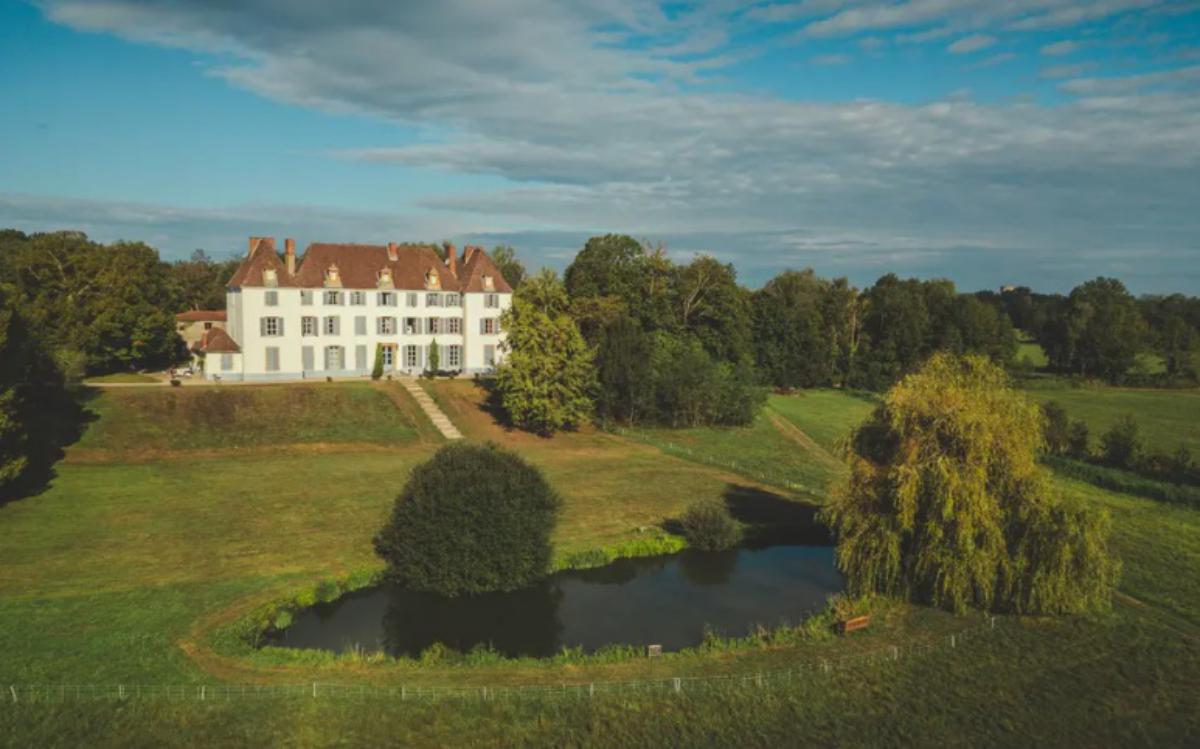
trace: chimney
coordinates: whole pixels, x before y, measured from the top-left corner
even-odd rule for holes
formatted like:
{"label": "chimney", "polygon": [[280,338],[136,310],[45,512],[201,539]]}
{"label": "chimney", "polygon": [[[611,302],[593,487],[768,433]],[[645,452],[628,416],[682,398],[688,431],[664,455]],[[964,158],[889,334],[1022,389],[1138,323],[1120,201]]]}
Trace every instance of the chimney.
{"label": "chimney", "polygon": [[398,261],[398,250],[396,242],[389,242],[387,246],[387,256],[389,261],[394,262]]}
{"label": "chimney", "polygon": [[262,245],[268,250],[273,253],[275,252],[275,241],[274,237],[264,237],[260,239]]}
{"label": "chimney", "polygon": [[287,273],[290,276],[295,274],[295,242],[293,238],[287,238],[285,241],[285,258]]}
{"label": "chimney", "polygon": [[252,236],[250,238],[249,236],[247,257],[252,256],[261,238]]}
{"label": "chimney", "polygon": [[446,247],[446,263],[451,275],[457,278],[457,253],[455,245],[449,242]]}

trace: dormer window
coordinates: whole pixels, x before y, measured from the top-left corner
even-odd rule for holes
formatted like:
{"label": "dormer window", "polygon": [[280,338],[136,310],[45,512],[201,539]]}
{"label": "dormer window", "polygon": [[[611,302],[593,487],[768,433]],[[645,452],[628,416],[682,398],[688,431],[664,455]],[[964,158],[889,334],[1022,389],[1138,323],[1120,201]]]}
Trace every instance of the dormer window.
{"label": "dormer window", "polygon": [[494,289],[494,278],[490,275],[482,275],[482,281],[484,289],[489,291]]}
{"label": "dormer window", "polygon": [[386,267],[379,271],[377,281],[379,288],[394,288],[394,283],[391,269]]}
{"label": "dormer window", "polygon": [[425,275],[425,287],[428,289],[440,289],[440,278],[436,270],[430,269]]}
{"label": "dormer window", "polygon": [[265,287],[276,287],[278,284],[277,277],[277,273],[275,269],[268,269],[263,269],[263,282]]}
{"label": "dormer window", "polygon": [[329,286],[340,287],[341,283],[340,274],[336,263],[329,266],[325,274],[324,286]]}

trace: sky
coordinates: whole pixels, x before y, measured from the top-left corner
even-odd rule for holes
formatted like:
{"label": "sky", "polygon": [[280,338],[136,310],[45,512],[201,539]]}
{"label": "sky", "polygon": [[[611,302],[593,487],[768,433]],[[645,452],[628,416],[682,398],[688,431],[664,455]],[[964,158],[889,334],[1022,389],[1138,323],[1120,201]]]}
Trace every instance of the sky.
{"label": "sky", "polygon": [[623,232],[665,248],[680,262],[702,252],[736,265],[741,282],[755,287],[782,270],[807,267],[866,286],[884,273],[953,279],[964,291],[1015,283],[1058,292],[1099,275],[1117,276],[1136,293],[1200,293],[1200,0],[801,0],[797,2],[648,2],[644,0],[444,0],[429,3],[302,0],[0,0],[0,226],[35,231],[78,229],[101,241],[142,240],[173,260],[201,248],[219,259],[244,253],[249,235],[336,242],[441,241],[514,244],[528,266],[563,268],[591,235]]}

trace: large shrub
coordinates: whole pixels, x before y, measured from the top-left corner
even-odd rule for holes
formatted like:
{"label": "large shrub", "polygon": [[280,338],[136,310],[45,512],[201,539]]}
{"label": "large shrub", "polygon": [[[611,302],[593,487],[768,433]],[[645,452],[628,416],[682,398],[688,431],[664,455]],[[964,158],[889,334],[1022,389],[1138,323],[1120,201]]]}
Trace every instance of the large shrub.
{"label": "large shrub", "polygon": [[416,467],[394,506],[388,522],[374,538],[375,552],[388,563],[387,575],[407,587],[449,596],[518,589],[529,585],[547,574],[551,559],[551,537],[561,500],[538,470],[516,455],[491,444],[481,446],[454,442],[438,451],[430,460]]}
{"label": "large shrub", "polygon": [[1143,449],[1136,420],[1130,415],[1124,415],[1106,432],[1101,436],[1101,458],[1106,464],[1114,467],[1127,469],[1135,467],[1141,457]]}
{"label": "large shrub", "polygon": [[1010,388],[1003,370],[982,357],[939,354],[891,389],[873,415],[855,431],[850,442],[851,476],[822,512],[837,537],[837,558],[853,593],[882,592],[961,611],[973,607],[1035,613],[1077,612],[1109,606],[1119,567],[1108,555],[1108,514],[1053,498],[1036,457],[1043,446],[1041,413],[1022,394]]}
{"label": "large shrub", "polygon": [[742,536],[737,522],[731,515],[723,501],[713,499],[701,501],[691,505],[681,519],[682,530],[690,545],[696,548],[707,550],[724,550],[736,546]]}

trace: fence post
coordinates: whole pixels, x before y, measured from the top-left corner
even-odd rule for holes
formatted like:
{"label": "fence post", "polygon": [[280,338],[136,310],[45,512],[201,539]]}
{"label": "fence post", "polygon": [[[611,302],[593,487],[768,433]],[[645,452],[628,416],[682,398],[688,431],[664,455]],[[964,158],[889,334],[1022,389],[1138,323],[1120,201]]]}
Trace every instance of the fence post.
{"label": "fence post", "polygon": [[673,680],[673,688],[676,693],[681,693],[681,678],[675,677]]}
{"label": "fence post", "polygon": [[893,655],[893,661],[898,660],[898,649],[897,645],[892,647]]}
{"label": "fence post", "polygon": [[991,615],[990,620],[990,628],[994,630],[995,626],[995,617]]}
{"label": "fence post", "polygon": [[201,688],[200,693],[200,697],[201,701],[205,701],[206,699],[206,685],[202,685]]}
{"label": "fence post", "polygon": [[10,684],[10,690],[12,697],[13,703],[17,703],[18,699],[17,693],[14,686]]}
{"label": "fence post", "polygon": [[955,635],[951,633],[950,638],[950,644],[951,648],[955,648]]}
{"label": "fence post", "polygon": [[401,691],[401,697],[402,701],[406,700],[406,686],[402,686]]}
{"label": "fence post", "polygon": [[760,671],[756,676],[756,684],[760,689],[763,685],[763,677]]}
{"label": "fence post", "polygon": [[315,680],[312,684],[312,697],[315,699],[317,696],[317,683]]}
{"label": "fence post", "polygon": [[124,689],[123,685],[119,685],[119,699],[124,699]]}

